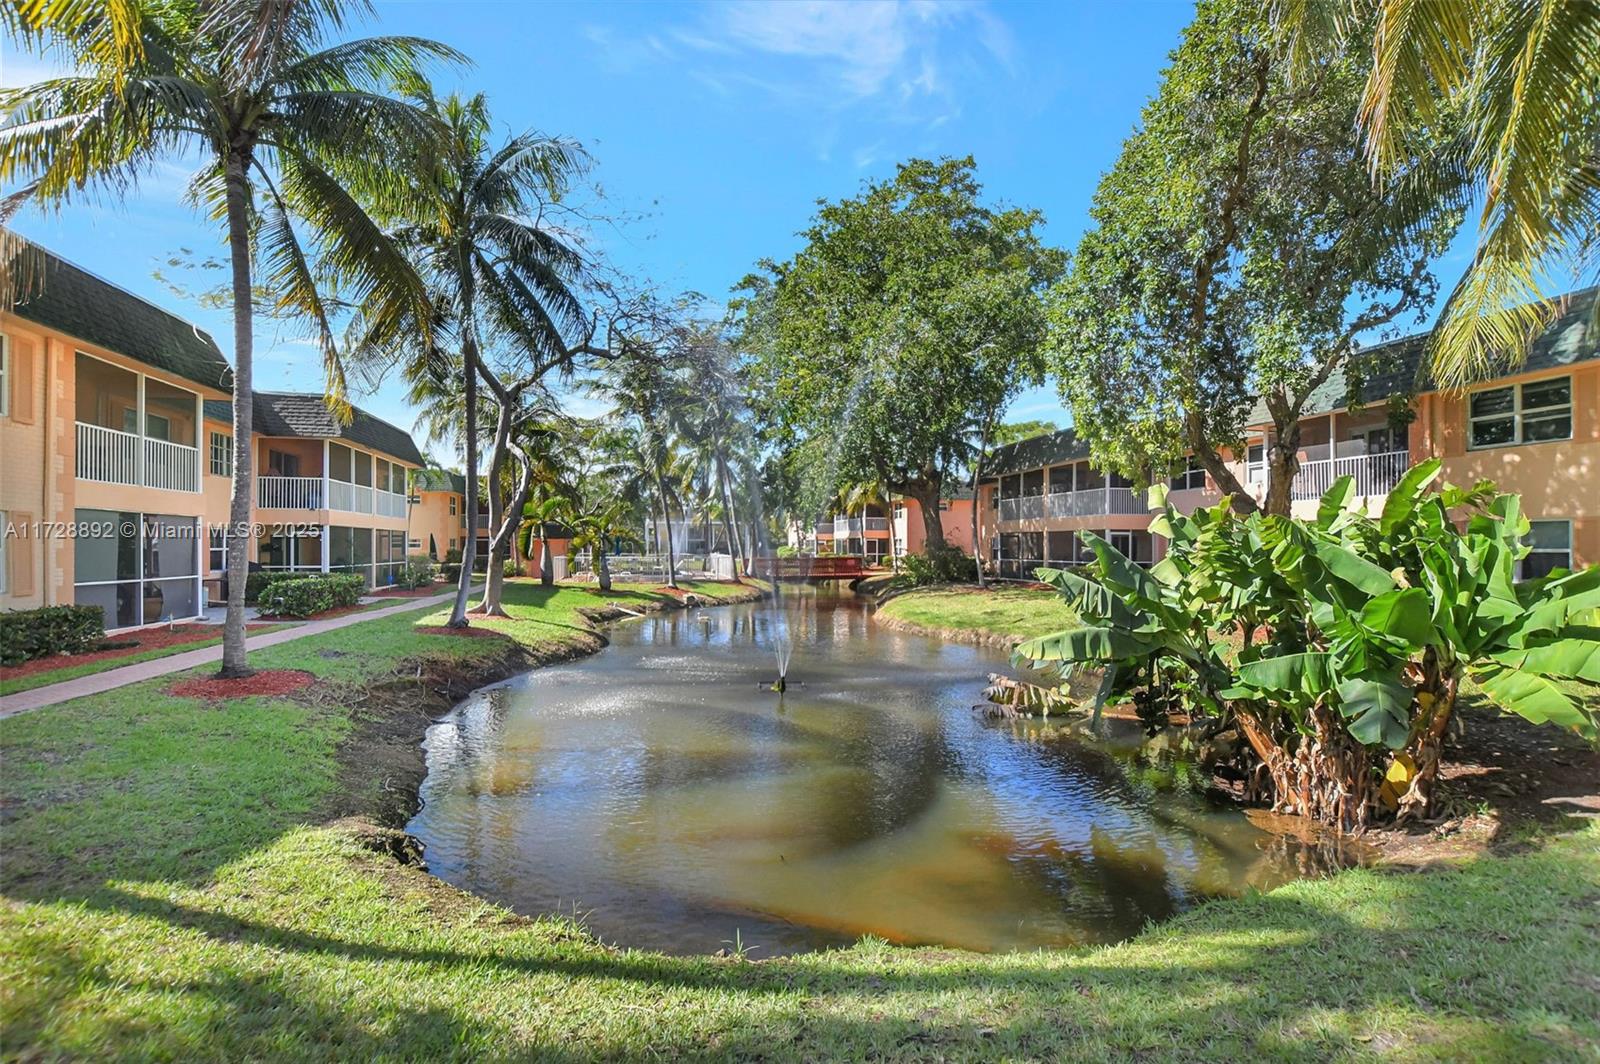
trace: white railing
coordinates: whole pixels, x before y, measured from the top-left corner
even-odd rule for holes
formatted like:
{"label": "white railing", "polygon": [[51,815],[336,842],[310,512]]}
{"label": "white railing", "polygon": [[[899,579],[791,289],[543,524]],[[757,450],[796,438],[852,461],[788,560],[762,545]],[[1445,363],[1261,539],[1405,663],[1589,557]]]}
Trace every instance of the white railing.
{"label": "white railing", "polygon": [[75,476],[81,480],[130,485],[141,485],[166,490],[196,492],[200,489],[199,452],[197,448],[77,421]]}
{"label": "white railing", "polygon": [[1109,486],[1070,492],[1056,492],[1048,495],[1016,497],[1000,500],[1000,521],[1033,520],[1043,518],[1053,519],[1114,514],[1143,514],[1147,509],[1144,499],[1133,488]]}
{"label": "white railing", "polygon": [[322,508],[322,479],[317,477],[295,477],[267,476],[257,478],[258,492],[258,504],[261,508],[318,510]]}
{"label": "white railing", "polygon": [[77,426],[76,475],[78,479],[130,485],[139,485],[139,436],[78,421]]}
{"label": "white railing", "polygon": [[350,508],[353,512],[362,513],[372,513],[374,489],[369,485],[352,485],[352,504]]}
{"label": "white railing", "polygon": [[158,439],[146,438],[144,442],[145,452],[145,485],[167,490],[195,492],[199,490],[199,449]]}
{"label": "white railing", "polygon": [[354,485],[345,481],[330,480],[328,484],[328,509],[350,512],[355,510],[354,501]]}
{"label": "white railing", "polygon": [[863,532],[864,528],[862,520],[858,518],[836,518],[834,522],[833,533],[836,538],[845,537]]}
{"label": "white railing", "polygon": [[376,504],[375,513],[381,516],[404,518],[406,514],[406,496],[380,490],[376,493]]}
{"label": "white railing", "polygon": [[887,531],[889,526],[888,519],[880,517],[867,517],[865,520],[865,529],[868,531]]}
{"label": "white railing", "polygon": [[1347,475],[1353,477],[1356,494],[1368,496],[1385,494],[1392,489],[1411,464],[1409,451],[1396,451],[1349,457],[1303,462],[1291,492],[1294,499],[1319,499],[1339,477]]}

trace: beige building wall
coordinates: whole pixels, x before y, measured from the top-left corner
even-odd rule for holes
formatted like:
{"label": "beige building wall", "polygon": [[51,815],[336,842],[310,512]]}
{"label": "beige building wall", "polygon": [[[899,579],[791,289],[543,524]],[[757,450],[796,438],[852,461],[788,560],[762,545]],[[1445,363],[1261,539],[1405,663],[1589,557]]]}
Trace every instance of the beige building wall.
{"label": "beige building wall", "polygon": [[[78,507],[206,518],[206,492],[173,491],[141,486],[77,481],[77,357],[80,352],[126,371],[196,394],[202,399],[227,399],[226,394],[7,313],[0,313],[0,335],[4,336],[8,354],[8,413],[0,419],[0,505],[13,529],[42,522],[60,529],[72,524]],[[6,591],[0,595],[0,608],[11,609],[73,602],[75,554],[70,534],[32,535],[6,538]],[[202,489],[206,456],[201,448]]]}
{"label": "beige building wall", "polygon": [[[436,548],[436,559],[442,561],[451,548],[461,549],[466,532],[464,496],[456,492],[427,490],[413,492],[421,501],[411,509],[411,538],[421,542],[415,552],[429,553],[431,535]],[[451,513],[452,499],[455,512]]]}

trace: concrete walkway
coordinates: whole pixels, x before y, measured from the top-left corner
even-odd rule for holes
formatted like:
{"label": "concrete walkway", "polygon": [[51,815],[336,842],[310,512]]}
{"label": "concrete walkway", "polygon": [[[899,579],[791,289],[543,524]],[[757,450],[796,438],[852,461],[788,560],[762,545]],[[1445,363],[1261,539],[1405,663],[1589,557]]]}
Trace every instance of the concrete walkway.
{"label": "concrete walkway", "polygon": [[[0,719],[85,696],[101,693],[146,680],[183,671],[221,660],[222,646],[218,644],[119,667],[0,697]],[[291,628],[248,637],[245,646],[252,651],[369,621],[453,601],[455,590],[437,595],[397,600],[396,605],[323,620],[307,622]],[[475,596],[482,593],[481,585],[470,593]]]}

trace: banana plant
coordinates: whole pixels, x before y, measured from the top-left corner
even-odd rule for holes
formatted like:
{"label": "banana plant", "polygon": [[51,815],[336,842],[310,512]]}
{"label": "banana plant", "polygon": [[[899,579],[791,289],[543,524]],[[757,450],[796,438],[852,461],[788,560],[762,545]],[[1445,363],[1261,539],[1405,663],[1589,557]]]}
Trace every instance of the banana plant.
{"label": "banana plant", "polygon": [[1156,684],[1180,695],[1192,713],[1233,718],[1264,765],[1274,806],[1361,830],[1373,814],[1417,815],[1427,807],[1446,730],[1465,680],[1502,710],[1595,737],[1597,704],[1587,686],[1600,684],[1600,566],[1518,582],[1515,576],[1529,524],[1517,495],[1496,494],[1490,484],[1431,490],[1441,465],[1435,458],[1408,470],[1374,518],[1358,500],[1351,477],[1334,482],[1310,519],[1233,514],[1228,500],[1186,516],[1168,506],[1164,488],[1151,489],[1152,531],[1168,540],[1167,555],[1146,573],[1101,539],[1086,533],[1096,558],[1087,575],[1055,570],[1037,572],[1077,608],[1080,626],[1019,645],[1018,658],[1104,672],[1093,709]]}

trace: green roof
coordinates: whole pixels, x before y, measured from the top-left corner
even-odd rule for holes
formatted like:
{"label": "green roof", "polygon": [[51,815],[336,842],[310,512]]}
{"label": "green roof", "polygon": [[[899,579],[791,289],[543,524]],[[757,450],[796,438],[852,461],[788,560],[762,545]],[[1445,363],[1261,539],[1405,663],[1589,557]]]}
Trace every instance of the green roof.
{"label": "green roof", "polygon": [[197,384],[225,390],[231,389],[231,367],[209,334],[152,303],[90,273],[39,246],[30,244],[31,251],[42,255],[33,283],[10,309],[17,316],[180,377]]}
{"label": "green roof", "polygon": [[[255,391],[253,431],[263,436],[339,439],[419,465],[425,461],[408,432],[353,406],[351,424],[342,425],[327,408],[325,397],[320,393],[282,393]],[[231,421],[231,405],[225,401],[207,401],[204,412],[209,419]]]}
{"label": "green roof", "polygon": [[1087,459],[1089,452],[1087,445],[1078,440],[1073,429],[1069,428],[1043,435],[1033,437],[996,449],[984,464],[984,479],[989,480],[997,477],[1059,464]]}
{"label": "green roof", "polygon": [[[1600,336],[1595,335],[1591,323],[1600,285],[1570,293],[1563,297],[1561,311],[1553,325],[1532,343],[1525,363],[1518,367],[1501,366],[1498,376],[1552,369],[1600,358]],[[1382,404],[1393,396],[1409,396],[1436,390],[1436,385],[1423,366],[1428,331],[1377,345],[1359,352],[1354,359],[1369,368],[1359,396],[1362,405]],[[1334,371],[1326,382],[1311,393],[1304,407],[1305,417],[1345,410],[1348,387],[1344,370]],[[1251,413],[1248,425],[1270,424],[1271,416],[1260,402]]]}

